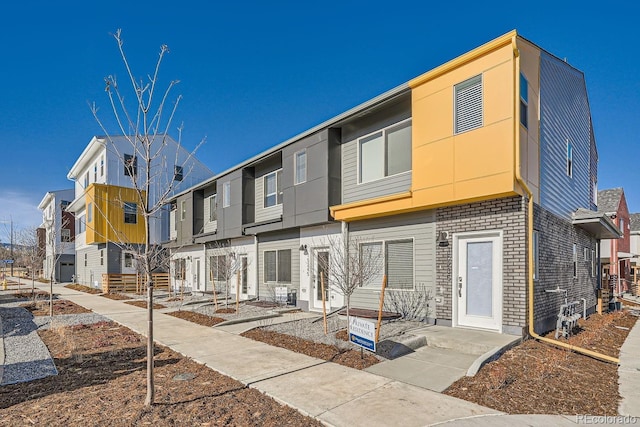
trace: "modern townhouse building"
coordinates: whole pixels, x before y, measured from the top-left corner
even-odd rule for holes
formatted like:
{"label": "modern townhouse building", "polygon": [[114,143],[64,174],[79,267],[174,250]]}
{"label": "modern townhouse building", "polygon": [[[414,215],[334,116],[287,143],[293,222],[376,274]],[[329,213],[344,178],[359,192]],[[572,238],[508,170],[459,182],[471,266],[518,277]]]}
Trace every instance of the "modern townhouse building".
{"label": "modern townhouse building", "polygon": [[611,291],[611,295],[616,295],[629,290],[632,283],[631,261],[635,256],[631,250],[630,216],[623,188],[619,187],[611,189],[599,190],[598,195],[598,212],[608,216],[616,225],[621,233],[621,237],[616,239],[605,239],[600,242],[600,253],[602,264],[602,273],[604,282]]}
{"label": "modern townhouse building", "polygon": [[[351,299],[352,307],[378,309],[383,274],[387,279],[387,293],[427,291],[431,298],[426,318],[439,324],[520,334],[530,321],[538,332],[553,329],[560,306],[566,299],[583,301],[588,312],[595,310],[599,277],[597,250],[599,239],[619,237],[619,232],[608,216],[596,211],[597,153],[584,74],[513,31],[325,122],[177,195],[172,202],[172,256],[180,278],[193,289],[212,290],[212,280],[219,281],[224,256],[246,259],[230,281],[240,285],[242,298],[272,298],[275,287],[286,287],[289,300],[305,310],[321,309],[322,295],[319,278],[328,263],[341,262],[332,243],[343,238],[357,242],[352,251],[377,254],[379,275],[358,287]],[[328,276],[328,307],[340,308],[345,302]]]}
{"label": "modern townhouse building", "polygon": [[43,249],[44,258],[43,263],[43,274],[45,278],[52,278],[56,282],[70,282],[75,272],[75,219],[73,214],[65,210],[74,198],[74,188],[47,192],[37,207],[42,211],[43,222],[40,227],[43,231],[39,235],[39,243]]}
{"label": "modern townhouse building", "polygon": [[[67,209],[76,215],[76,279],[78,283],[98,287],[103,274],[135,274],[137,270],[132,248],[145,243],[146,237],[144,220],[140,213],[139,198],[134,185],[134,179],[142,189],[149,167],[151,179],[149,202],[153,206],[173,181],[173,192],[179,192],[212,176],[211,171],[168,135],[156,135],[151,146],[159,152],[149,166],[139,155],[141,147],[134,147],[126,136],[107,137],[102,135],[93,137],[66,177],[75,182],[75,196]],[[169,238],[169,213],[166,209],[158,212],[149,222],[151,233],[149,244],[156,245]]]}

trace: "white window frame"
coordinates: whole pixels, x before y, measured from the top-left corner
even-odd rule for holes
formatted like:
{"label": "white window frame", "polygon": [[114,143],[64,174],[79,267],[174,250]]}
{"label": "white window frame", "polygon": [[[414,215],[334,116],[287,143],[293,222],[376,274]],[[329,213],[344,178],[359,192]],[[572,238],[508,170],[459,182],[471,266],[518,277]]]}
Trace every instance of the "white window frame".
{"label": "white window frame", "polygon": [[[263,279],[264,283],[292,284],[293,278],[293,249],[268,249],[263,251]],[[289,251],[289,281],[282,281],[280,275],[279,267],[280,261],[280,252],[284,251]],[[267,280],[267,269],[266,254],[274,251],[275,255],[275,281]]]}
{"label": "white window frame", "polygon": [[[478,129],[484,126],[484,83],[483,74],[478,74],[458,83],[453,86],[453,134],[456,135],[461,134],[476,129]],[[473,80],[479,80],[481,95],[481,118],[480,122],[477,126],[465,128],[458,131],[458,114],[457,95],[459,91],[476,84]]]}
{"label": "white window frame", "polygon": [[[295,152],[294,155],[294,185],[298,185],[307,182],[307,170],[308,166],[306,149]],[[298,177],[298,162],[300,156],[304,156],[304,168],[303,177]]]}
{"label": "white window frame", "polygon": [[184,221],[186,218],[186,200],[182,200],[180,203],[180,217],[181,221]]}
{"label": "white window frame", "polygon": [[593,249],[591,249],[591,277],[596,277],[596,264],[597,266],[596,259],[596,251]]}
{"label": "white window frame", "polygon": [[[135,202],[124,202],[123,205],[123,223],[126,224],[137,224],[138,222],[138,204]],[[127,215],[134,215],[135,221],[131,222],[132,221],[126,221]]]}
{"label": "white window frame", "polygon": [[620,217],[619,220],[619,226],[621,233],[622,233],[621,238],[624,238],[625,232],[625,223],[624,218]]}
{"label": "white window frame", "polygon": [[[415,291],[416,289],[416,258],[415,251],[416,253],[415,237],[408,237],[406,238],[396,238],[385,240],[377,240],[361,242],[358,247],[358,257],[362,252],[362,246],[367,245],[372,245],[377,244],[381,245],[381,249],[382,275],[388,275],[387,264],[388,264],[387,253],[387,248],[389,243],[400,242],[407,242],[411,241],[413,250],[412,289],[398,289],[390,287],[385,288],[390,291],[400,292]],[[362,283],[362,288],[377,289],[379,284],[377,283]]]}
{"label": "white window frame", "polygon": [[126,268],[133,268],[134,257],[133,253],[129,252],[123,252],[123,266]]}
{"label": "white window frame", "polygon": [[230,185],[230,181],[227,181],[223,183],[223,198],[223,208],[229,207],[230,205],[231,190]]}
{"label": "white window frame", "polygon": [[589,248],[585,247],[583,249],[583,260],[586,261],[584,262],[589,261]]}
{"label": "white window frame", "polygon": [[71,230],[67,228],[62,228],[61,231],[61,242],[71,242]]}
{"label": "white window frame", "polygon": [[[266,174],[262,177],[263,181],[263,207],[266,208],[277,206],[282,204],[281,178],[282,174],[282,168],[277,170]],[[275,191],[273,192],[267,193],[267,179],[272,176],[273,176],[275,180]],[[275,202],[272,204],[267,204],[267,199],[272,196],[276,197],[275,198]]]}
{"label": "white window frame", "polygon": [[[391,177],[398,176],[412,172],[412,162],[408,170],[389,175],[388,172],[388,158],[387,154],[388,140],[388,132],[394,130],[406,127],[412,128],[412,118],[408,118],[374,131],[362,136],[357,139],[357,185],[365,184],[382,180]],[[362,156],[362,144],[372,136],[378,134],[379,132],[382,139],[382,152],[380,155],[383,159],[383,177],[372,179],[365,181],[362,180],[362,169],[363,165]]]}
{"label": "white window frame", "polygon": [[[521,107],[520,116],[519,120],[521,125],[526,129],[528,129],[528,81],[523,73],[520,73],[520,97]],[[525,96],[523,98],[523,92]]]}

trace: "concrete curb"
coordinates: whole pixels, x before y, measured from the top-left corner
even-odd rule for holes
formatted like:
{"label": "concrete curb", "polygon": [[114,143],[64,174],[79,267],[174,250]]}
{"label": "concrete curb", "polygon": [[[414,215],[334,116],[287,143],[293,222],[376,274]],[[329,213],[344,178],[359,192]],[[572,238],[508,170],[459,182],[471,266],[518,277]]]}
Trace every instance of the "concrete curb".
{"label": "concrete curb", "polygon": [[471,366],[467,370],[466,376],[472,377],[476,375],[479,370],[486,364],[500,357],[503,353],[522,342],[522,338],[520,338],[502,346],[498,346],[488,351],[476,359]]}

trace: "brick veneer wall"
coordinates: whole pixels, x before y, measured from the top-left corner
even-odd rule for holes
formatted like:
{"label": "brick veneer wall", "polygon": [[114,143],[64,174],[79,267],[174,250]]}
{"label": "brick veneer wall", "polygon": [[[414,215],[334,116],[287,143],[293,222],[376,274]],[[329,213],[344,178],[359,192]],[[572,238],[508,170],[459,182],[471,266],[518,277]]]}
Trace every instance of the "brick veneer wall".
{"label": "brick veneer wall", "polygon": [[436,236],[443,232],[448,232],[448,246],[436,246],[436,313],[437,321],[449,325],[452,319],[452,246],[454,233],[491,230],[503,230],[503,332],[517,334],[521,334],[526,324],[527,271],[526,266],[526,200],[519,196],[504,198],[437,209]]}
{"label": "brick veneer wall", "polygon": [[[552,293],[545,292],[545,290],[566,289],[568,301],[580,301],[580,310],[582,310],[582,298],[586,299],[587,314],[595,311],[597,292],[597,277],[592,277],[591,270],[591,251],[596,249],[596,240],[585,231],[572,225],[571,221],[560,217],[534,204],[534,230],[538,230],[539,248],[539,276],[534,282],[534,328],[537,333],[544,333],[556,328],[557,313],[565,298],[564,292]],[[573,277],[573,243],[577,243],[577,278]],[[584,260],[584,248],[588,249],[589,260]]]}

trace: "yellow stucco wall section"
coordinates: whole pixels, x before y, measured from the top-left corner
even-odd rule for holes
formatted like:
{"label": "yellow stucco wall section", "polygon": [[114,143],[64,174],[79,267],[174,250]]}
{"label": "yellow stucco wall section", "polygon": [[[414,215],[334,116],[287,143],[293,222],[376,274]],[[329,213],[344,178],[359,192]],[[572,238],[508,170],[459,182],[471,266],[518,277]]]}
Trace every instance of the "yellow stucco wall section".
{"label": "yellow stucco wall section", "polygon": [[[516,193],[514,166],[515,147],[514,143],[515,107],[516,100],[514,79],[515,65],[512,40],[516,32],[511,32],[480,47],[409,82],[412,92],[412,184],[410,192],[398,195],[333,207],[331,211],[335,219],[348,221],[419,210],[500,197]],[[454,134],[454,85],[478,75],[482,75],[483,93],[483,126],[460,134]]]}
{"label": "yellow stucco wall section", "polygon": [[138,194],[134,189],[100,184],[91,184],[85,193],[87,210],[91,206],[92,212],[90,221],[87,212],[86,237],[86,243],[91,244],[111,242],[116,242],[136,244],[145,242],[145,230],[144,217],[138,213],[136,224],[124,223],[124,202],[136,203],[140,213],[140,206]]}

